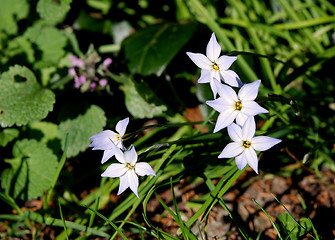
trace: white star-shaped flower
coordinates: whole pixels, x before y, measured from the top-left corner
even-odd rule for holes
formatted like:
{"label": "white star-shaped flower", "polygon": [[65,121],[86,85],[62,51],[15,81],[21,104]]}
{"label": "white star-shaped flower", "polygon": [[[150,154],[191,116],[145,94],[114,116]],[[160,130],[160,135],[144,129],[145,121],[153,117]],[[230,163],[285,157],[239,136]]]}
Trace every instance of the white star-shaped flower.
{"label": "white star-shaped flower", "polygon": [[235,157],[235,161],[238,169],[242,170],[247,164],[258,174],[258,160],[257,156],[256,151],[264,151],[281,142],[282,140],[266,136],[258,136],[254,137],[255,133],[256,127],[255,121],[253,117],[248,117],[243,126],[242,127],[234,123],[233,123],[227,127],[229,136],[234,142],[228,144],[223,150],[217,158],[230,158]]}
{"label": "white star-shaped flower", "polygon": [[93,150],[104,150],[103,157],[101,162],[102,164],[104,163],[115,154],[112,147],[113,143],[119,148],[123,150],[125,150],[125,148],[123,144],[122,137],[124,136],[127,126],[129,122],[129,118],[124,118],[126,119],[121,120],[117,123],[116,128],[117,133],[113,131],[110,130],[106,130],[99,133],[89,138],[89,140],[94,141],[88,146],[93,147]]}
{"label": "white star-shaped flower", "polygon": [[138,176],[152,175],[156,177],[155,173],[149,164],[145,162],[137,162],[138,156],[136,150],[132,144],[128,151],[122,152],[118,147],[113,144],[113,149],[116,159],[121,163],[113,163],[100,175],[103,177],[109,177],[113,178],[120,177],[120,184],[119,189],[117,194],[119,195],[123,192],[129,187],[133,192],[139,199],[138,190],[139,183]]}
{"label": "white star-shaped flower", "polygon": [[210,83],[210,85],[214,95],[214,98],[216,98],[217,91],[216,86],[214,83],[214,78],[219,80],[223,79],[225,83],[234,87],[239,87],[243,85],[238,75],[233,71],[229,69],[232,64],[237,58],[236,56],[225,56],[227,55],[220,56],[221,48],[217,41],[214,33],[213,33],[207,46],[206,51],[206,56],[200,53],[195,53],[187,52],[187,54],[190,58],[201,70],[201,75],[199,79],[198,78],[198,83]]}
{"label": "white star-shaped flower", "polygon": [[214,130],[214,133],[228,126],[236,119],[237,124],[243,125],[248,116],[254,116],[261,113],[268,113],[268,110],[262,108],[259,104],[254,101],[257,96],[260,84],[260,80],[255,81],[251,83],[243,85],[239,90],[237,95],[234,89],[214,79],[218,92],[219,96],[217,99],[210,101],[206,101],[206,103],[220,113],[217,120]]}

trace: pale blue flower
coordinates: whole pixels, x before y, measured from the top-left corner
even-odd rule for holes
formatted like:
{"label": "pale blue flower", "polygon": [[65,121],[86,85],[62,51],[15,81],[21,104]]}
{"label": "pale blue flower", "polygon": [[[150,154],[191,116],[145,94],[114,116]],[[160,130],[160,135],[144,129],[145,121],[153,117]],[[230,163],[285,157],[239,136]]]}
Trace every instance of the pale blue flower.
{"label": "pale blue flower", "polygon": [[214,83],[214,78],[220,80],[222,79],[225,83],[234,87],[239,87],[243,85],[238,75],[233,71],[229,69],[232,64],[237,58],[236,56],[225,56],[227,55],[220,56],[221,52],[221,48],[217,41],[214,33],[213,33],[207,46],[206,51],[206,56],[200,53],[196,53],[188,52],[186,53],[190,58],[201,70],[201,75],[199,79],[198,78],[198,83],[210,83],[210,85],[214,95],[214,98],[216,98],[217,90],[216,86]]}
{"label": "pale blue flower", "polygon": [[118,192],[118,195],[125,191],[129,187],[133,192],[139,199],[138,190],[139,183],[138,176],[152,175],[156,177],[155,173],[149,164],[145,162],[137,162],[138,156],[136,150],[132,144],[128,151],[123,152],[116,146],[112,143],[112,149],[114,152],[116,159],[121,163],[113,163],[100,175],[103,177],[109,177],[113,178],[120,177],[120,184]]}
{"label": "pale blue flower", "polygon": [[257,96],[260,84],[260,80],[255,81],[251,83],[243,85],[239,90],[237,95],[234,89],[214,79],[218,92],[219,96],[216,100],[206,101],[206,103],[220,113],[217,120],[214,130],[214,133],[230,125],[236,118],[236,123],[242,126],[247,118],[250,116],[254,116],[261,113],[268,113],[268,110],[262,108],[259,104],[254,101]]}
{"label": "pale blue flower", "polygon": [[101,162],[102,164],[104,163],[110,158],[114,155],[113,147],[113,143],[120,149],[125,150],[123,143],[122,137],[124,136],[127,126],[129,122],[129,118],[125,118],[125,119],[119,121],[116,126],[116,132],[110,130],[106,130],[99,133],[89,138],[89,140],[93,141],[90,145],[90,147],[93,147],[93,150],[104,150],[104,152],[103,157]]}
{"label": "pale blue flower", "polygon": [[269,149],[273,146],[281,142],[282,140],[266,136],[255,136],[256,126],[255,121],[253,117],[248,117],[243,126],[238,125],[233,123],[227,127],[228,133],[230,137],[234,142],[228,144],[223,150],[217,158],[230,158],[235,157],[235,161],[238,169],[242,170],[247,164],[258,174],[258,160],[257,156],[256,151],[264,151]]}

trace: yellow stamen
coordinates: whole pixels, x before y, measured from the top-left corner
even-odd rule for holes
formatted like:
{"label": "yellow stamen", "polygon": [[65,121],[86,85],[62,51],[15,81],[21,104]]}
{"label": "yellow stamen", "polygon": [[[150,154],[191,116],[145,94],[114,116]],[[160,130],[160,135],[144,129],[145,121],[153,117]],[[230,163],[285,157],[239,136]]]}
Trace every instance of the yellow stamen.
{"label": "yellow stamen", "polygon": [[244,141],[243,143],[243,147],[248,148],[252,145],[251,144],[249,141]]}
{"label": "yellow stamen", "polygon": [[127,168],[132,169],[134,166],[129,163],[127,163],[126,166]]}
{"label": "yellow stamen", "polygon": [[214,70],[217,71],[219,70],[219,66],[215,63],[213,65]]}
{"label": "yellow stamen", "polygon": [[235,103],[235,109],[237,110],[241,110],[242,109],[242,105],[241,101],[239,101]]}

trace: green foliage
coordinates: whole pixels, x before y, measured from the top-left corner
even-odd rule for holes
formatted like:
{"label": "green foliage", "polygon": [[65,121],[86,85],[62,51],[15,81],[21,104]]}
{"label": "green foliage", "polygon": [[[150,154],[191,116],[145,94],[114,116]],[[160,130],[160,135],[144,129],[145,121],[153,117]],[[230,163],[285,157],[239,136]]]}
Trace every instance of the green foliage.
{"label": "green foliage", "polygon": [[22,19],[26,18],[29,12],[29,5],[26,0],[0,0],[0,32],[3,31],[7,33],[8,34],[13,35],[17,33],[18,31],[18,27],[17,22]]}
{"label": "green foliage", "polygon": [[160,116],[167,110],[167,106],[162,103],[162,102],[155,94],[145,82],[138,83],[133,80],[129,80],[122,88],[124,92],[125,96],[125,104],[128,110],[134,117],[139,118],[151,118],[155,117]]}
{"label": "green foliage", "polygon": [[144,76],[155,74],[159,77],[172,59],[192,36],[195,30],[195,23],[189,23],[177,24],[175,23],[166,23],[149,27],[138,31],[133,35],[126,39],[123,44],[125,51],[125,56],[128,61],[129,59],[128,68],[133,74],[138,73]]}
{"label": "green foliage", "polygon": [[33,26],[28,28],[24,35],[30,42],[38,46],[38,50],[42,51],[42,56],[40,60],[35,64],[37,68],[46,67],[52,65],[58,65],[60,59],[64,56],[65,52],[64,48],[66,45],[67,40],[65,36],[62,31],[54,27],[45,25],[41,20],[40,22],[36,22]]}
{"label": "green foliage", "polygon": [[70,5],[72,1],[73,0],[61,0],[57,1],[51,0],[39,0],[37,5],[37,9],[36,9],[40,16],[46,23],[51,25],[55,25],[63,21],[66,16],[67,13],[70,9]]}
{"label": "green foliage", "polygon": [[310,219],[305,218],[301,218],[297,223],[289,214],[285,212],[278,216],[276,220],[276,224],[278,227],[283,238],[284,239],[288,239],[297,240],[304,236],[308,233],[313,229],[313,225]]}
{"label": "green foliage", "polygon": [[46,117],[49,111],[52,111],[55,100],[55,96],[53,92],[47,89],[42,88],[38,83],[33,73],[28,68],[17,65],[13,66],[9,70],[1,75],[0,86],[0,121],[2,127],[9,127],[14,125],[21,126],[33,121],[40,120]]}
{"label": "green foliage", "polygon": [[4,188],[6,193],[14,198],[19,198],[23,200],[30,200],[41,196],[50,186],[53,174],[55,173],[57,165],[57,157],[53,154],[51,150],[47,148],[46,144],[35,140],[24,139],[16,142],[13,148],[13,159],[6,159],[6,162],[12,166],[4,170],[1,176],[2,188]]}
{"label": "green foliage", "polygon": [[73,119],[69,119],[64,121],[59,124],[59,132],[60,138],[62,142],[62,147],[64,150],[66,134],[69,133],[69,146],[67,152],[67,157],[73,157],[86,150],[90,143],[89,138],[97,133],[102,131],[104,126],[106,125],[106,119],[104,111],[99,107],[95,105],[91,105],[84,114],[78,116]]}
{"label": "green foliage", "polygon": [[[0,199],[7,214],[0,213],[0,225],[6,230],[0,233],[0,238],[41,238],[49,228],[57,234],[56,239],[94,239],[93,235],[115,239],[119,234],[124,238],[195,239],[200,237],[192,232],[195,224],[207,224],[214,207],[223,207],[245,239],[255,239],[256,233],[251,234],[247,223],[243,223],[235,210],[231,212],[222,200],[232,186],[244,186],[251,183],[244,179],[252,173],[238,170],[233,159],[225,160],[216,158],[229,139],[225,130],[218,133],[211,133],[218,114],[204,103],[213,98],[209,85],[196,83],[201,73],[184,52],[204,53],[211,33],[215,33],[224,54],[239,56],[230,68],[238,73],[244,83],[262,79],[258,102],[270,112],[257,117],[257,133],[282,139],[281,146],[260,154],[260,173],[255,179],[274,174],[285,176],[314,172],[325,182],[319,168],[330,167],[334,172],[335,90],[332,72],[335,60],[334,33],[335,6],[331,1],[317,0],[287,0],[269,1],[247,0],[207,1],[198,0],[140,1],[86,0],[72,4],[72,0],[0,0],[0,110],[1,182]],[[124,139],[125,148],[133,144],[139,152],[139,161],[146,161],[155,169],[156,177],[140,177],[139,199],[127,189],[121,196],[115,197],[119,180],[107,178],[100,182],[96,169],[105,170],[108,163],[100,165],[100,160],[81,161],[103,152],[91,151],[89,138],[105,129],[115,129],[115,120],[127,117],[131,119]],[[280,215],[274,224],[271,216],[260,206],[281,239],[319,238],[311,220],[304,218],[295,221],[290,213]],[[180,228],[176,234],[157,226],[157,218],[167,218]],[[41,199],[44,206],[36,212],[22,209],[29,200],[40,197],[47,191]],[[72,54],[81,60],[77,65],[68,59]],[[101,63],[110,57],[114,61],[108,66]],[[79,76],[86,82],[77,89]],[[184,193],[185,188],[194,191],[195,195]],[[307,200],[305,209],[315,208]],[[152,202],[160,206],[152,212]],[[180,185],[186,186],[183,191],[177,190]],[[142,127],[153,120],[154,125]]]}
{"label": "green foliage", "polygon": [[19,136],[19,131],[20,130],[12,128],[14,129],[6,128],[8,129],[4,129],[1,133],[0,131],[0,146],[4,147],[5,146],[10,142],[12,141]]}

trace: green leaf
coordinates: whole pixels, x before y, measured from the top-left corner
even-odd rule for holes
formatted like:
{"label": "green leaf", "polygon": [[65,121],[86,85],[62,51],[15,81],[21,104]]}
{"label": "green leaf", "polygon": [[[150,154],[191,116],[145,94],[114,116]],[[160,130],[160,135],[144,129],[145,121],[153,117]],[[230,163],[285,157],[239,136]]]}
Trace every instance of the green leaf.
{"label": "green leaf", "polygon": [[22,61],[22,54],[26,55],[27,60],[29,63],[33,63],[35,59],[34,55],[34,51],[31,43],[26,37],[22,36],[18,36],[10,41],[8,44],[6,51],[6,56],[7,58],[5,62],[6,62],[10,59],[13,60],[13,57],[21,58],[18,60]]}
{"label": "green leaf", "polygon": [[[49,226],[54,226],[63,227],[64,225],[63,220],[61,219],[54,218],[47,215],[41,215],[35,212],[30,211],[26,209],[23,216],[36,222],[42,223]],[[65,224],[67,228],[69,228],[80,231],[80,232],[91,233],[98,236],[105,237],[109,237],[111,236],[107,233],[101,230],[93,228],[88,227],[84,225],[78,223],[65,220]]]}
{"label": "green leaf", "polygon": [[36,198],[42,195],[50,186],[51,181],[56,169],[58,163],[57,158],[46,145],[47,144],[34,140],[24,139],[15,143],[13,149],[13,157],[15,158],[4,160],[12,166],[4,170],[1,176],[2,186],[5,190],[6,193],[15,198],[19,198],[23,200],[28,200]]}
{"label": "green leaf", "polygon": [[38,49],[42,51],[42,58],[39,62],[35,63],[37,67],[41,68],[46,66],[55,65],[57,66],[59,64],[59,60],[66,54],[64,48],[66,45],[67,39],[61,30],[59,30],[55,27],[47,26],[41,22],[36,22],[32,27],[28,28],[24,35],[27,38],[33,43],[37,45]]}
{"label": "green leaf", "polygon": [[43,135],[42,136],[40,139],[41,142],[45,142],[46,143],[50,140],[58,139],[59,137],[58,127],[56,124],[49,122],[41,121],[37,121],[29,124],[29,126],[30,130],[34,132],[34,131],[39,133]]}
{"label": "green leaf", "polygon": [[104,111],[99,107],[95,105],[91,105],[84,114],[78,116],[73,119],[69,119],[64,121],[60,123],[59,127],[59,131],[60,137],[62,141],[62,148],[64,151],[64,147],[66,135],[67,131],[69,134],[69,139],[68,137],[69,144],[67,152],[67,157],[73,157],[86,150],[89,146],[90,142],[89,138],[94,135],[102,131],[104,126],[106,125],[106,119]]}
{"label": "green leaf", "polygon": [[304,218],[300,219],[298,223],[287,213],[285,212],[277,217],[276,222],[276,223],[285,239],[290,239],[294,240],[295,239],[299,239],[299,237],[303,236],[309,232],[312,228],[312,223],[310,219]]}
{"label": "green leaf", "polygon": [[34,75],[28,68],[22,66],[16,65],[14,67],[10,67],[9,71],[6,72],[1,75],[0,84],[0,122],[2,127],[9,127],[15,124],[18,126],[24,125],[32,121],[40,120],[46,117],[49,111],[52,111],[55,100],[55,96],[53,92],[47,89],[44,89],[38,84]]}
{"label": "green leaf", "polygon": [[185,23],[181,24],[173,23],[166,23],[152,26],[138,31],[133,35],[126,39],[123,44],[126,59],[129,60],[128,67],[133,74],[138,73],[144,76],[146,75],[155,74],[158,76],[162,73],[172,59],[193,35],[195,28],[195,24],[191,23]]}
{"label": "green leaf", "polygon": [[0,133],[0,146],[4,147],[5,146],[10,142],[19,136],[19,130],[17,129],[5,129],[1,132]]}
{"label": "green leaf", "polygon": [[59,1],[51,0],[39,0],[38,4],[37,5],[37,11],[42,19],[44,19],[47,23],[51,25],[55,25],[63,21],[66,16],[67,13],[70,9],[70,5],[72,1],[73,0],[57,0]]}
{"label": "green leaf", "polygon": [[129,80],[126,84],[121,87],[124,92],[125,96],[125,104],[128,110],[134,117],[139,118],[152,118],[157,116],[161,116],[167,109],[167,106],[163,104],[160,100],[145,82],[138,83],[131,79],[127,79]]}
{"label": "green leaf", "polygon": [[0,32],[3,31],[9,34],[15,35],[18,31],[17,21],[26,18],[29,12],[29,6],[26,0],[0,0]]}

